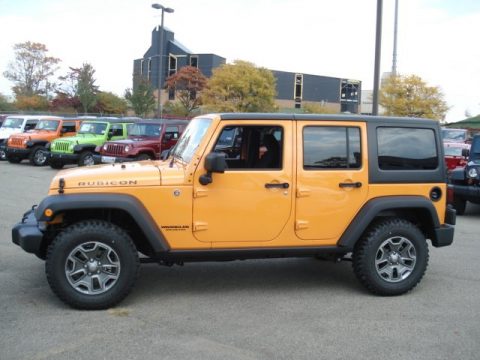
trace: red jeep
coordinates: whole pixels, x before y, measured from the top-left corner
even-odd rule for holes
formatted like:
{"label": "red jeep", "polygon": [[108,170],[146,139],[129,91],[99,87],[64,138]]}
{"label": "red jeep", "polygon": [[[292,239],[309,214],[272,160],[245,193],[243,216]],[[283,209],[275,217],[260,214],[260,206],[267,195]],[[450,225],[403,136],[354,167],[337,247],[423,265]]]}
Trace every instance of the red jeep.
{"label": "red jeep", "polygon": [[182,132],[188,124],[188,120],[145,120],[132,125],[128,132],[128,139],[109,142],[107,142],[102,146],[96,148],[96,152],[101,156],[95,156],[95,163],[109,163],[131,161],[153,159],[159,159],[162,152],[169,149],[175,145]]}
{"label": "red jeep", "polygon": [[454,169],[459,167],[462,168],[466,166],[467,164],[469,153],[470,148],[470,144],[450,142],[444,142],[444,151],[446,167],[449,172]]}

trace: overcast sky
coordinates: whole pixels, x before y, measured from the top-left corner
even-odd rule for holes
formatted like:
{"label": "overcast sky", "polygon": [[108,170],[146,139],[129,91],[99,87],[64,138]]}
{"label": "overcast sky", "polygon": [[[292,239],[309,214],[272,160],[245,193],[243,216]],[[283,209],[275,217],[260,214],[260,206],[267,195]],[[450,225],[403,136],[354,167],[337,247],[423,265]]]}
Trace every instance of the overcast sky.
{"label": "overcast sky", "polygon": [[[229,63],[239,58],[270,69],[362,80],[362,89],[372,89],[374,64],[376,0],[163,0],[158,2],[175,10],[174,14],[165,14],[165,26],[175,33],[175,38],[195,53],[214,53],[226,58]],[[26,41],[39,42],[46,45],[50,55],[62,59],[62,69],[58,75],[65,74],[69,66],[78,67],[85,62],[91,63],[96,71],[97,84],[101,90],[123,95],[126,88],[131,87],[133,60],[141,57],[149,47],[153,28],[160,23],[160,11],[151,8],[152,0],[0,0],[0,72],[5,71],[8,63],[13,60],[12,45]],[[473,115],[480,114],[480,95],[477,84],[480,80],[480,48],[478,44],[480,17],[480,0],[400,0],[397,69],[403,75],[416,74],[428,83],[441,88],[451,109],[446,117],[449,122],[464,119],[466,110]],[[394,0],[383,0],[382,72],[390,71],[392,67]],[[0,93],[11,94],[11,83],[0,75]]]}

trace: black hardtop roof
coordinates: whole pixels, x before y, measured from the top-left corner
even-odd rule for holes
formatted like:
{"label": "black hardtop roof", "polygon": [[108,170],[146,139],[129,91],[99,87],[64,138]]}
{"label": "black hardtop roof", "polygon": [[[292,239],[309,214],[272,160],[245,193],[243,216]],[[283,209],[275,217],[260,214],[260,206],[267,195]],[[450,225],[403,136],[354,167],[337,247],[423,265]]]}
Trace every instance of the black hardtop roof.
{"label": "black hardtop roof", "polygon": [[432,125],[439,126],[439,122],[435,120],[420,118],[396,117],[363,115],[349,114],[298,114],[276,113],[223,113],[218,114],[222,120],[281,120],[304,121],[354,121],[390,125],[421,125],[431,127]]}
{"label": "black hardtop roof", "polygon": [[140,123],[145,124],[143,123],[154,124],[158,124],[177,125],[187,125],[189,122],[189,120],[171,119],[143,119],[141,120],[136,122],[136,123]]}

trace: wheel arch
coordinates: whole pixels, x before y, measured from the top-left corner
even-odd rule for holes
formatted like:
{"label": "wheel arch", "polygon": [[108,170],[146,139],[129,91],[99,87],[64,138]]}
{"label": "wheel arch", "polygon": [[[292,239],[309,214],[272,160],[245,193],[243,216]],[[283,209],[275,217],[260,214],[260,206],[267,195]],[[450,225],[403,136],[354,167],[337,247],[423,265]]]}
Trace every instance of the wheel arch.
{"label": "wheel arch", "polygon": [[362,236],[369,226],[380,219],[388,217],[399,217],[410,221],[415,224],[417,224],[426,237],[430,239],[434,242],[437,236],[435,229],[440,227],[440,222],[435,208],[430,200],[420,196],[390,196],[386,197],[376,198],[367,202],[361,209],[342,235],[338,243],[339,247],[346,247],[352,250],[356,243]]}
{"label": "wheel arch", "polygon": [[[132,196],[123,194],[69,194],[65,195],[55,195],[49,196],[43,200],[35,210],[35,216],[39,222],[50,222],[55,223],[54,219],[59,215],[62,215],[67,224],[89,219],[101,219],[109,221],[117,225],[127,231],[131,236],[138,250],[149,256],[158,253],[167,251],[169,247],[161,231],[151,216],[145,208],[137,199]],[[42,247],[47,248],[49,242],[48,237]],[[44,215],[47,209],[51,210],[51,216]],[[52,227],[63,226],[63,223]]]}

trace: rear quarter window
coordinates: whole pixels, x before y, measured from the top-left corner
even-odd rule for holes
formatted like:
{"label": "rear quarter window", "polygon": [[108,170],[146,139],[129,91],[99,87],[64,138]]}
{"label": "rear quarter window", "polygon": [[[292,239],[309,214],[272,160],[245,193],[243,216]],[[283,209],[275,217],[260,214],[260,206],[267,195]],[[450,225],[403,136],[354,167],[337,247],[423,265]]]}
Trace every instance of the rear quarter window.
{"label": "rear quarter window", "polygon": [[434,129],[428,129],[401,127],[377,127],[378,154],[378,167],[382,170],[433,170],[437,168],[439,164],[435,134]]}

